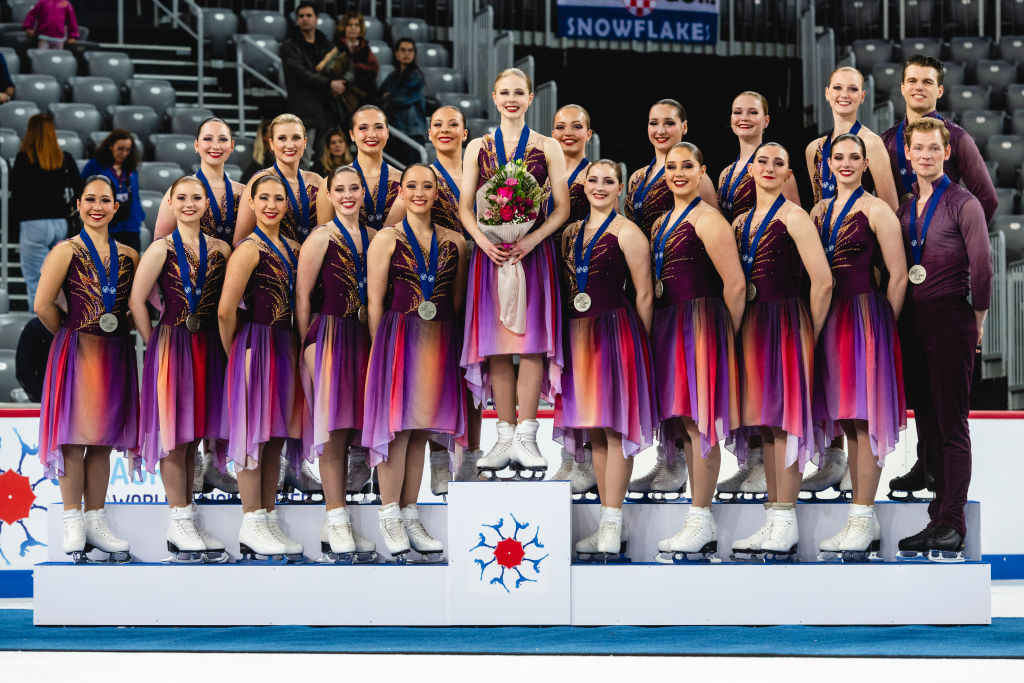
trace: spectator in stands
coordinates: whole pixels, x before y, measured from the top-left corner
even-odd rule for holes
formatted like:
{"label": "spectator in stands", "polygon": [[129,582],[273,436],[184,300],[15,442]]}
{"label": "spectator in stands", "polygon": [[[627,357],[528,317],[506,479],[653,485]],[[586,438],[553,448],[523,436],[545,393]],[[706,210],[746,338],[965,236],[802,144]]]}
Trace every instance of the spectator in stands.
{"label": "spectator in stands", "polygon": [[34,317],[27,322],[20,335],[16,351],[15,368],[17,380],[32,402],[39,402],[41,398],[49,353],[54,336],[45,326],[38,317]]}
{"label": "spectator in stands", "polygon": [[904,63],[900,88],[906,103],[906,117],[880,135],[888,151],[898,194],[904,199],[912,194],[912,187],[916,180],[914,170],[904,154],[905,130],[908,125],[923,117],[931,117],[943,121],[951,136],[951,155],[945,162],[944,173],[955,183],[963,182],[965,187],[976,197],[983,207],[987,223],[991,220],[998,206],[998,199],[990,176],[976,144],[970,134],[958,125],[938,114],[936,104],[943,94],[944,65],[940,60],[924,55],[913,55]]}
{"label": "spectator in stands", "polygon": [[313,167],[314,172],[326,178],[338,167],[351,164],[354,158],[351,152],[348,138],[342,130],[330,130],[327,135],[325,148],[318,161]]}
{"label": "spectator in stands", "polygon": [[272,120],[271,118],[263,118],[259,124],[256,137],[253,145],[251,158],[244,170],[242,175],[241,182],[246,183],[258,172],[272,165],[275,161],[273,152],[269,144],[267,137],[267,129]]}
{"label": "spectator in stands", "polygon": [[282,42],[279,52],[282,62],[290,111],[300,118],[305,124],[308,138],[313,144],[307,145],[303,163],[308,166],[314,156],[314,150],[321,149],[324,130],[331,124],[329,101],[333,98],[341,95],[347,90],[344,80],[319,73],[317,66],[331,49],[330,40],[316,29],[317,19],[317,9],[311,2],[299,2],[296,11],[296,24],[290,28],[288,37]]}
{"label": "spectator in stands", "polygon": [[0,54],[0,105],[14,99],[15,93],[15,86],[6,62],[6,59]]}
{"label": "spectator in stands", "polygon": [[67,0],[39,0],[28,13],[22,26],[30,38],[38,36],[38,47],[44,49],[63,49],[65,40],[70,44],[75,42],[79,35],[77,19],[72,4]]}
{"label": "spectator in stands", "polygon": [[114,129],[104,140],[96,150],[95,158],[88,161],[81,173],[81,178],[87,178],[93,175],[104,175],[111,180],[116,188],[116,199],[120,207],[110,222],[109,233],[117,241],[139,251],[140,247],[140,229],[145,217],[139,193],[138,167],[140,160],[140,156],[131,133],[124,129]]}
{"label": "spectator in stands", "polygon": [[341,79],[344,84],[344,91],[332,98],[332,106],[335,126],[341,129],[347,128],[352,114],[364,104],[374,103],[376,99],[376,78],[379,71],[379,65],[365,38],[366,27],[364,18],[359,12],[350,11],[340,17],[337,24],[334,39],[334,45],[317,66],[317,71],[336,79]]}
{"label": "spectator in stands", "polygon": [[25,280],[29,302],[33,302],[43,261],[51,249],[68,235],[68,217],[74,206],[74,199],[81,191],[82,181],[73,157],[59,147],[52,117],[48,114],[36,114],[29,119],[24,140],[14,162],[12,191],[16,200],[14,210],[20,229],[19,246],[21,269]]}
{"label": "spectator in stands", "polygon": [[[416,63],[416,44],[411,38],[401,38],[395,43],[394,54],[397,68],[385,78],[379,89],[379,104],[386,114],[391,126],[401,131],[421,144],[426,144],[426,128],[424,82],[423,75]],[[410,162],[419,160],[417,155],[405,160]]]}

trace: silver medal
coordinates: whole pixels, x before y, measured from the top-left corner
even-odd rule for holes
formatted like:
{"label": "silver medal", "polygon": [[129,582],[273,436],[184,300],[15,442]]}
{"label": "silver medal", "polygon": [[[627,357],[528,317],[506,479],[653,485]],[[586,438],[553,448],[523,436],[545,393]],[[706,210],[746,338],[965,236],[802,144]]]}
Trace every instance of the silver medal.
{"label": "silver medal", "polygon": [[418,313],[422,320],[432,320],[437,315],[437,309],[435,304],[429,301],[423,301],[418,307]]}
{"label": "silver medal", "polygon": [[913,266],[909,270],[908,275],[910,282],[916,285],[920,285],[925,281],[927,274],[925,268],[921,265],[918,264]]}
{"label": "silver medal", "polygon": [[592,303],[591,297],[588,294],[581,292],[574,297],[573,302],[574,308],[579,312],[586,312],[591,307]]}
{"label": "silver medal", "polygon": [[664,293],[664,281],[658,278],[655,282],[655,286],[654,290],[656,298],[661,298]]}
{"label": "silver medal", "polygon": [[116,315],[109,313],[105,313],[99,317],[99,325],[102,331],[109,333],[114,332],[118,327],[118,319]]}
{"label": "silver medal", "polygon": [[746,288],[746,300],[749,302],[753,301],[757,296],[757,289],[756,285],[752,282],[748,282]]}

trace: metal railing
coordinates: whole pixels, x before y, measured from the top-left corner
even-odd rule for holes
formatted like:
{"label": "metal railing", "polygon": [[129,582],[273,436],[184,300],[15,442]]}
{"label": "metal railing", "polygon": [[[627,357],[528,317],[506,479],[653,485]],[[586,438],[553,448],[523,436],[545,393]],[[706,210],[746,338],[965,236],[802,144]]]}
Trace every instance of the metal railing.
{"label": "metal railing", "polygon": [[[153,0],[154,12],[154,27],[160,23],[160,11],[162,10],[170,20],[174,26],[182,29],[196,40],[197,76],[197,102],[200,107],[204,106],[204,93],[205,89],[204,78],[205,46],[204,14],[202,9],[192,0],[171,0],[171,5],[167,6],[160,0]],[[195,30],[191,27],[186,19],[180,16],[179,3],[184,4],[195,19]]]}
{"label": "metal railing", "polygon": [[1008,408],[1012,410],[1024,408],[1024,261],[1017,261],[1007,266],[1007,297],[1008,305],[1007,328],[1007,352],[1006,356],[1008,385]]}
{"label": "metal railing", "polygon": [[985,331],[982,342],[982,375],[984,379],[1006,376],[1006,363],[1005,354],[1007,347],[1007,303],[1006,242],[1005,235],[1001,230],[989,235],[993,268],[991,303],[985,325]]}

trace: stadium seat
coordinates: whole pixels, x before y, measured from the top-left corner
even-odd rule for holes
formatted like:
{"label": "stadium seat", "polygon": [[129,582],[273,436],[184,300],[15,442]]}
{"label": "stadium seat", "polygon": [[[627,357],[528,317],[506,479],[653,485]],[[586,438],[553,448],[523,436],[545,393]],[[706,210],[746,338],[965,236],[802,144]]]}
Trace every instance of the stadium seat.
{"label": "stadium seat", "polygon": [[[335,18],[323,12],[319,12],[317,19],[317,30],[325,34],[332,41],[336,32],[337,22]],[[294,21],[294,13],[292,16],[292,21]]]}
{"label": "stadium seat", "polygon": [[202,10],[205,37],[210,43],[214,57],[223,57],[227,44],[239,31],[238,16],[228,9],[220,8],[208,8]]}
{"label": "stadium seat", "polygon": [[871,73],[875,65],[892,62],[893,44],[891,40],[883,39],[863,39],[854,40],[852,44],[857,66],[863,73]]}
{"label": "stadium seat", "polygon": [[0,157],[10,160],[14,158],[20,149],[21,144],[21,140],[17,131],[8,127],[4,127],[0,129]]}
{"label": "stadium seat", "polygon": [[500,121],[483,118],[473,118],[467,120],[467,128],[469,132],[469,137],[472,138],[491,133],[500,125]]}
{"label": "stadium seat", "polygon": [[922,54],[937,58],[941,58],[942,46],[942,42],[941,38],[930,38],[921,37],[917,38],[907,38],[901,44],[900,53],[901,57],[905,62],[911,55]]}
{"label": "stadium seat", "polygon": [[14,100],[0,105],[0,127],[9,128],[14,129],[18,135],[24,135],[27,125],[28,119],[32,116],[40,112],[38,105],[31,101],[19,100]]}
{"label": "stadium seat", "polygon": [[56,131],[59,145],[63,151],[68,153],[74,158],[79,158],[85,156],[84,142],[79,134],[73,130],[67,130],[58,128]]}
{"label": "stadium seat", "polygon": [[245,33],[250,34],[256,34],[269,35],[277,41],[283,41],[287,35],[288,27],[288,20],[277,12],[258,10],[242,10],[241,15],[245,25]]}
{"label": "stadium seat", "polygon": [[13,317],[6,313],[0,315],[0,349],[7,350],[16,350],[22,332],[28,321],[22,316]]}
{"label": "stadium seat", "polygon": [[7,349],[0,349],[0,400],[7,402],[13,401],[12,392],[16,390],[22,390],[16,376],[16,369],[15,350]]}
{"label": "stadium seat", "polygon": [[144,190],[157,192],[162,196],[174,181],[184,174],[181,166],[175,163],[150,161],[141,164],[138,171],[140,192]]}
{"label": "stadium seat", "polygon": [[988,138],[985,147],[984,159],[998,164],[998,169],[996,175],[998,181],[997,185],[1001,187],[1014,187],[1018,186],[1017,172],[1024,160],[1024,137],[1016,135],[993,135]]}
{"label": "stadium seat", "polygon": [[153,108],[148,106],[122,105],[115,105],[108,110],[110,116],[112,128],[122,128],[130,131],[144,140],[148,140],[150,136],[160,131],[162,120]]}
{"label": "stadium seat", "polygon": [[36,40],[28,37],[25,31],[17,30],[15,31],[8,31],[0,32],[0,45],[15,49],[19,54],[23,54],[29,49],[35,48],[37,44]]}
{"label": "stadium seat", "polygon": [[429,28],[424,20],[413,18],[392,17],[389,23],[391,31],[391,40],[392,44],[400,38],[412,38],[417,44],[429,42]]}
{"label": "stadium seat", "polygon": [[4,46],[6,47],[0,47],[0,53],[3,57],[11,74],[19,73],[21,61],[17,51],[13,48]]}
{"label": "stadium seat", "polygon": [[1024,136],[1024,110],[1015,110],[1010,118],[1010,123],[1011,133]]}
{"label": "stadium seat", "polygon": [[369,46],[371,51],[375,56],[380,65],[390,65],[393,63],[393,59],[391,47],[385,41],[369,41]]}
{"label": "stadium seat", "polygon": [[989,225],[989,232],[994,233],[1003,232],[1006,240],[1006,254],[1008,262],[1019,259],[1024,255],[1024,215],[1011,214],[994,216]]}
{"label": "stadium seat", "polygon": [[84,158],[80,158],[75,160],[77,166],[80,174],[82,172],[85,166],[89,161],[89,159]]}
{"label": "stadium seat", "polygon": [[981,3],[974,0],[947,0],[945,11],[945,19],[947,27],[953,33],[957,35],[968,35],[979,31],[979,12]]}
{"label": "stadium seat", "polygon": [[235,138],[235,146],[228,161],[238,165],[239,167],[243,167],[247,165],[252,157],[252,152],[255,141],[255,136],[239,136]]}
{"label": "stadium seat", "polygon": [[[224,169],[230,179],[241,182],[239,181],[243,173],[243,170],[241,166],[234,164],[225,164]],[[189,170],[194,174],[198,172],[200,168],[200,163],[194,163]]]}
{"label": "stadium seat", "polygon": [[[142,207],[145,213],[145,225],[152,235],[155,230],[155,225],[164,192],[159,192],[151,190],[142,190],[141,188],[139,193]],[[166,184],[169,186],[176,177]]]}
{"label": "stadium seat", "polygon": [[991,87],[982,85],[969,86],[965,85],[952,85],[945,88],[945,92],[938,104],[939,109],[960,113],[970,109],[989,109],[991,92]]}
{"label": "stadium seat", "polygon": [[949,45],[950,51],[949,58],[953,61],[962,62],[973,65],[982,60],[990,59],[992,40],[988,37],[974,36],[965,37],[954,37],[950,39]]}
{"label": "stadium seat", "polygon": [[41,109],[46,109],[50,104],[61,101],[61,88],[55,77],[47,74],[19,74],[11,76],[16,88],[16,94],[19,99],[33,102]]}
{"label": "stadium seat", "polygon": [[953,85],[964,85],[966,82],[966,69],[964,63],[954,62],[945,62],[943,72],[943,86],[946,87]]}
{"label": "stadium seat", "polygon": [[889,92],[889,99],[892,103],[894,108],[894,116],[897,122],[903,118],[904,118],[906,111],[906,103],[904,99],[899,86],[892,88]]}
{"label": "stadium seat", "polygon": [[155,161],[176,163],[183,168],[189,168],[198,157],[194,147],[194,135],[158,134],[150,135],[149,140],[153,150],[153,157]]}
{"label": "stadium seat", "polygon": [[986,169],[994,186],[998,186],[998,171],[999,165],[996,161],[986,160],[985,163]]}
{"label": "stadium seat", "polygon": [[390,65],[384,65],[380,66],[376,81],[378,87],[382,84],[389,74],[394,71],[394,67]]}
{"label": "stadium seat", "polygon": [[36,49],[27,50],[32,72],[36,74],[48,74],[54,76],[62,88],[66,84],[69,78],[76,75],[78,71],[78,63],[73,54],[67,50]]}
{"label": "stadium seat", "polygon": [[[272,79],[276,76],[279,83],[283,86],[283,76],[277,63],[261,50],[255,48],[247,42],[242,45],[242,59],[244,63]],[[247,37],[272,54],[277,55],[279,50],[279,42],[270,35],[260,34],[254,34]]]}
{"label": "stadium seat", "polygon": [[19,24],[23,23],[29,12],[36,3],[37,0],[9,0],[8,5],[10,6],[12,17],[12,21]]}
{"label": "stadium seat", "polygon": [[898,88],[901,84],[902,70],[902,65],[897,63],[877,63],[869,73],[870,73],[874,80],[875,86],[877,92],[888,92],[894,87]]}
{"label": "stadium seat", "polygon": [[112,79],[105,77],[83,76],[75,76],[70,78],[68,82],[72,102],[94,105],[100,112],[107,112],[109,107],[120,103],[120,92],[118,86]]}
{"label": "stadium seat", "polygon": [[364,21],[366,28],[366,33],[365,38],[367,41],[374,40],[385,40],[385,27],[379,20],[372,16],[364,15]]}
{"label": "stadium seat", "polygon": [[998,52],[1001,59],[1020,62],[1024,60],[1024,36],[1020,35],[1003,35],[998,44]]}
{"label": "stadium seat", "polygon": [[434,43],[417,44],[417,64],[420,66],[433,66],[446,67],[450,66],[450,59],[448,51],[442,45]]}
{"label": "stadium seat", "polygon": [[466,83],[461,73],[453,68],[437,67],[422,67],[424,78],[424,90],[426,97],[431,98],[441,92],[466,92]]}
{"label": "stadium seat", "polygon": [[1001,60],[980,60],[976,67],[976,82],[980,85],[990,86],[994,93],[999,93],[1001,101],[1003,90],[1017,81],[1017,63]]}
{"label": "stadium seat", "polygon": [[439,106],[456,106],[462,111],[466,119],[484,117],[486,113],[479,99],[471,95],[460,93],[438,92],[435,97]]}
{"label": "stadium seat", "polygon": [[1020,194],[1015,188],[996,188],[998,204],[994,216],[1017,214],[1019,207]]}
{"label": "stadium seat", "polygon": [[973,136],[979,148],[983,147],[989,136],[1003,133],[1005,114],[1000,110],[967,110],[962,113],[959,124]]}
{"label": "stadium seat", "polygon": [[100,112],[92,104],[64,103],[57,102],[49,105],[49,110],[53,117],[56,128],[76,131],[80,137],[88,136],[91,132],[103,128],[103,121]]}
{"label": "stadium seat", "polygon": [[120,87],[124,86],[127,81],[133,77],[134,71],[134,66],[128,54],[123,52],[87,51],[83,56],[87,63],[89,75],[106,77],[111,79]]}
{"label": "stadium seat", "polygon": [[170,107],[176,104],[176,93],[169,81],[157,79],[140,79],[132,78],[125,83],[129,93],[129,103],[133,105],[143,105],[152,107],[160,116]]}
{"label": "stadium seat", "polygon": [[203,120],[213,117],[214,113],[209,109],[203,107],[183,106],[175,106],[169,108],[166,113],[169,123],[169,131],[173,134],[190,135],[195,138],[199,125]]}

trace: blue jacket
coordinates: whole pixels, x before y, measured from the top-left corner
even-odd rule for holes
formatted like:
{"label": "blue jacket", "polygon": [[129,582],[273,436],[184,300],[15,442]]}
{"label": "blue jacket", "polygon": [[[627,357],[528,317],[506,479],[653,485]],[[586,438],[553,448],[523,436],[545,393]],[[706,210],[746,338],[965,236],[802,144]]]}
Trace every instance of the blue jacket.
{"label": "blue jacket", "polygon": [[411,71],[403,81],[400,73],[396,70],[387,76],[379,89],[380,100],[391,125],[409,136],[419,139],[425,139],[427,131],[425,108],[424,81],[422,74],[418,68]]}
{"label": "blue jacket", "polygon": [[[128,178],[127,188],[120,186],[118,192],[119,196],[126,193],[130,196],[131,202],[130,213],[126,220],[111,224],[108,229],[110,233],[121,232],[128,232],[139,233],[141,226],[145,219],[145,213],[142,206],[139,189],[138,171],[132,171]],[[107,177],[118,187],[118,179],[112,168],[101,166],[96,159],[90,159],[83,168],[81,173],[83,181],[93,175],[103,175]]]}

